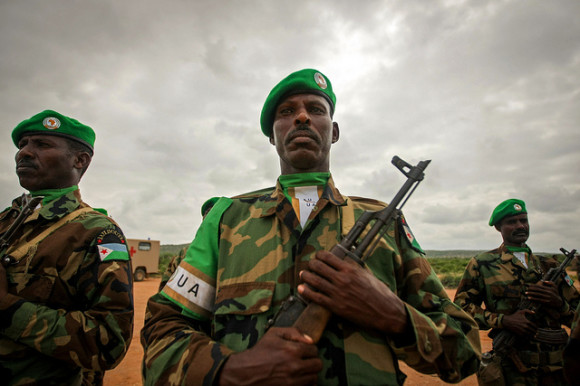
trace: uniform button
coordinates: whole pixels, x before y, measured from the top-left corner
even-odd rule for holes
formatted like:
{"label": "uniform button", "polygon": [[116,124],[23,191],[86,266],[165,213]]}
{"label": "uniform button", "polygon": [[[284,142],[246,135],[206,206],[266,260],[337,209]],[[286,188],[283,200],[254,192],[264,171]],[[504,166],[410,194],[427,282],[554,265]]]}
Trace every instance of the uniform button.
{"label": "uniform button", "polygon": [[424,345],[424,348],[426,353],[430,353],[432,350],[432,344],[427,340]]}

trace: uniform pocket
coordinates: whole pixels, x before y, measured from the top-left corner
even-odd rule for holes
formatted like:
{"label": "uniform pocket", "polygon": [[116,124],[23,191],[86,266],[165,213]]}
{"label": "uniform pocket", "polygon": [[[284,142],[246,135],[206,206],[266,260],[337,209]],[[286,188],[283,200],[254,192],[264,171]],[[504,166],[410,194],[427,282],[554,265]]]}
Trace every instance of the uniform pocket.
{"label": "uniform pocket", "polygon": [[272,301],[276,282],[247,282],[218,287],[216,298],[212,327],[214,339],[237,351],[241,351],[253,346],[264,334],[268,319],[272,316]]}
{"label": "uniform pocket", "polygon": [[521,286],[519,285],[515,286],[511,285],[499,284],[490,285],[491,292],[494,297],[503,298],[515,298],[519,299],[521,296]]}
{"label": "uniform pocket", "polygon": [[214,315],[232,314],[239,315],[249,315],[266,312],[271,308],[272,300],[275,286],[275,282],[249,282],[245,283],[238,283],[220,287],[216,296]]}

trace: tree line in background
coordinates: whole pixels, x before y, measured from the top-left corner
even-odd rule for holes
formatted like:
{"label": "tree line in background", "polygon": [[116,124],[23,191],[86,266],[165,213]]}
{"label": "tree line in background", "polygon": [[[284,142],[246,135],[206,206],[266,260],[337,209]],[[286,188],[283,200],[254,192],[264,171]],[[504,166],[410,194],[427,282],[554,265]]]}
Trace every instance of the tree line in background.
{"label": "tree line in background", "polygon": [[[468,262],[471,258],[485,251],[477,250],[427,250],[426,254],[429,262],[439,277],[445,288],[457,288]],[[160,251],[159,268],[160,273],[164,272],[172,258],[177,255],[182,249],[186,248],[189,244],[171,244],[169,245],[161,245]],[[578,259],[576,259],[569,268],[568,273],[574,281],[578,281],[578,271],[580,267]],[[561,262],[564,258],[564,254],[558,254],[538,253],[538,255],[553,255]]]}

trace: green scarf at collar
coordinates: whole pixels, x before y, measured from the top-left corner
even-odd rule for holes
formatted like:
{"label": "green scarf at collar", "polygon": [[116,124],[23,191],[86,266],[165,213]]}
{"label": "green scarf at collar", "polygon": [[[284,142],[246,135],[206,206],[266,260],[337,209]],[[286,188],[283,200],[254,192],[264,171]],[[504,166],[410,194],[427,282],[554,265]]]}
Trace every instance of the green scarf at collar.
{"label": "green scarf at collar", "polygon": [[283,175],[279,176],[280,183],[285,190],[289,187],[308,186],[315,186],[326,185],[328,180],[330,176],[330,172],[313,172],[309,173],[299,173],[295,174]]}
{"label": "green scarf at collar", "polygon": [[283,192],[287,199],[292,203],[292,197],[288,194],[288,187],[312,186],[325,186],[327,183],[330,176],[330,172],[313,172],[309,173],[300,173],[285,175],[280,175],[278,179],[282,187]]}
{"label": "green scarf at collar", "polygon": [[531,250],[530,248],[526,246],[522,247],[506,246],[506,249],[510,252],[525,252],[529,254],[531,254]]}
{"label": "green scarf at collar", "polygon": [[56,189],[47,189],[36,191],[31,191],[30,193],[32,197],[40,196],[44,196],[44,200],[43,198],[42,203],[44,205],[64,195],[74,191],[78,189],[78,185],[74,185],[66,188]]}

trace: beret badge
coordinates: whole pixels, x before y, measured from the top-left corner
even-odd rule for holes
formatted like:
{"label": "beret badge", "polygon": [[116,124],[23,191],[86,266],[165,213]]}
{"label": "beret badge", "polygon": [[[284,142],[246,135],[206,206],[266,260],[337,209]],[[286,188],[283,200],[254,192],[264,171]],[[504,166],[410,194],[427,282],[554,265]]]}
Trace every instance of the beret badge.
{"label": "beret badge", "polygon": [[321,73],[317,72],[314,75],[314,79],[317,85],[323,90],[327,88],[327,83],[324,77]]}
{"label": "beret badge", "polygon": [[52,117],[48,117],[43,120],[43,126],[48,129],[53,130],[55,130],[59,128],[61,124],[60,120],[58,118]]}

